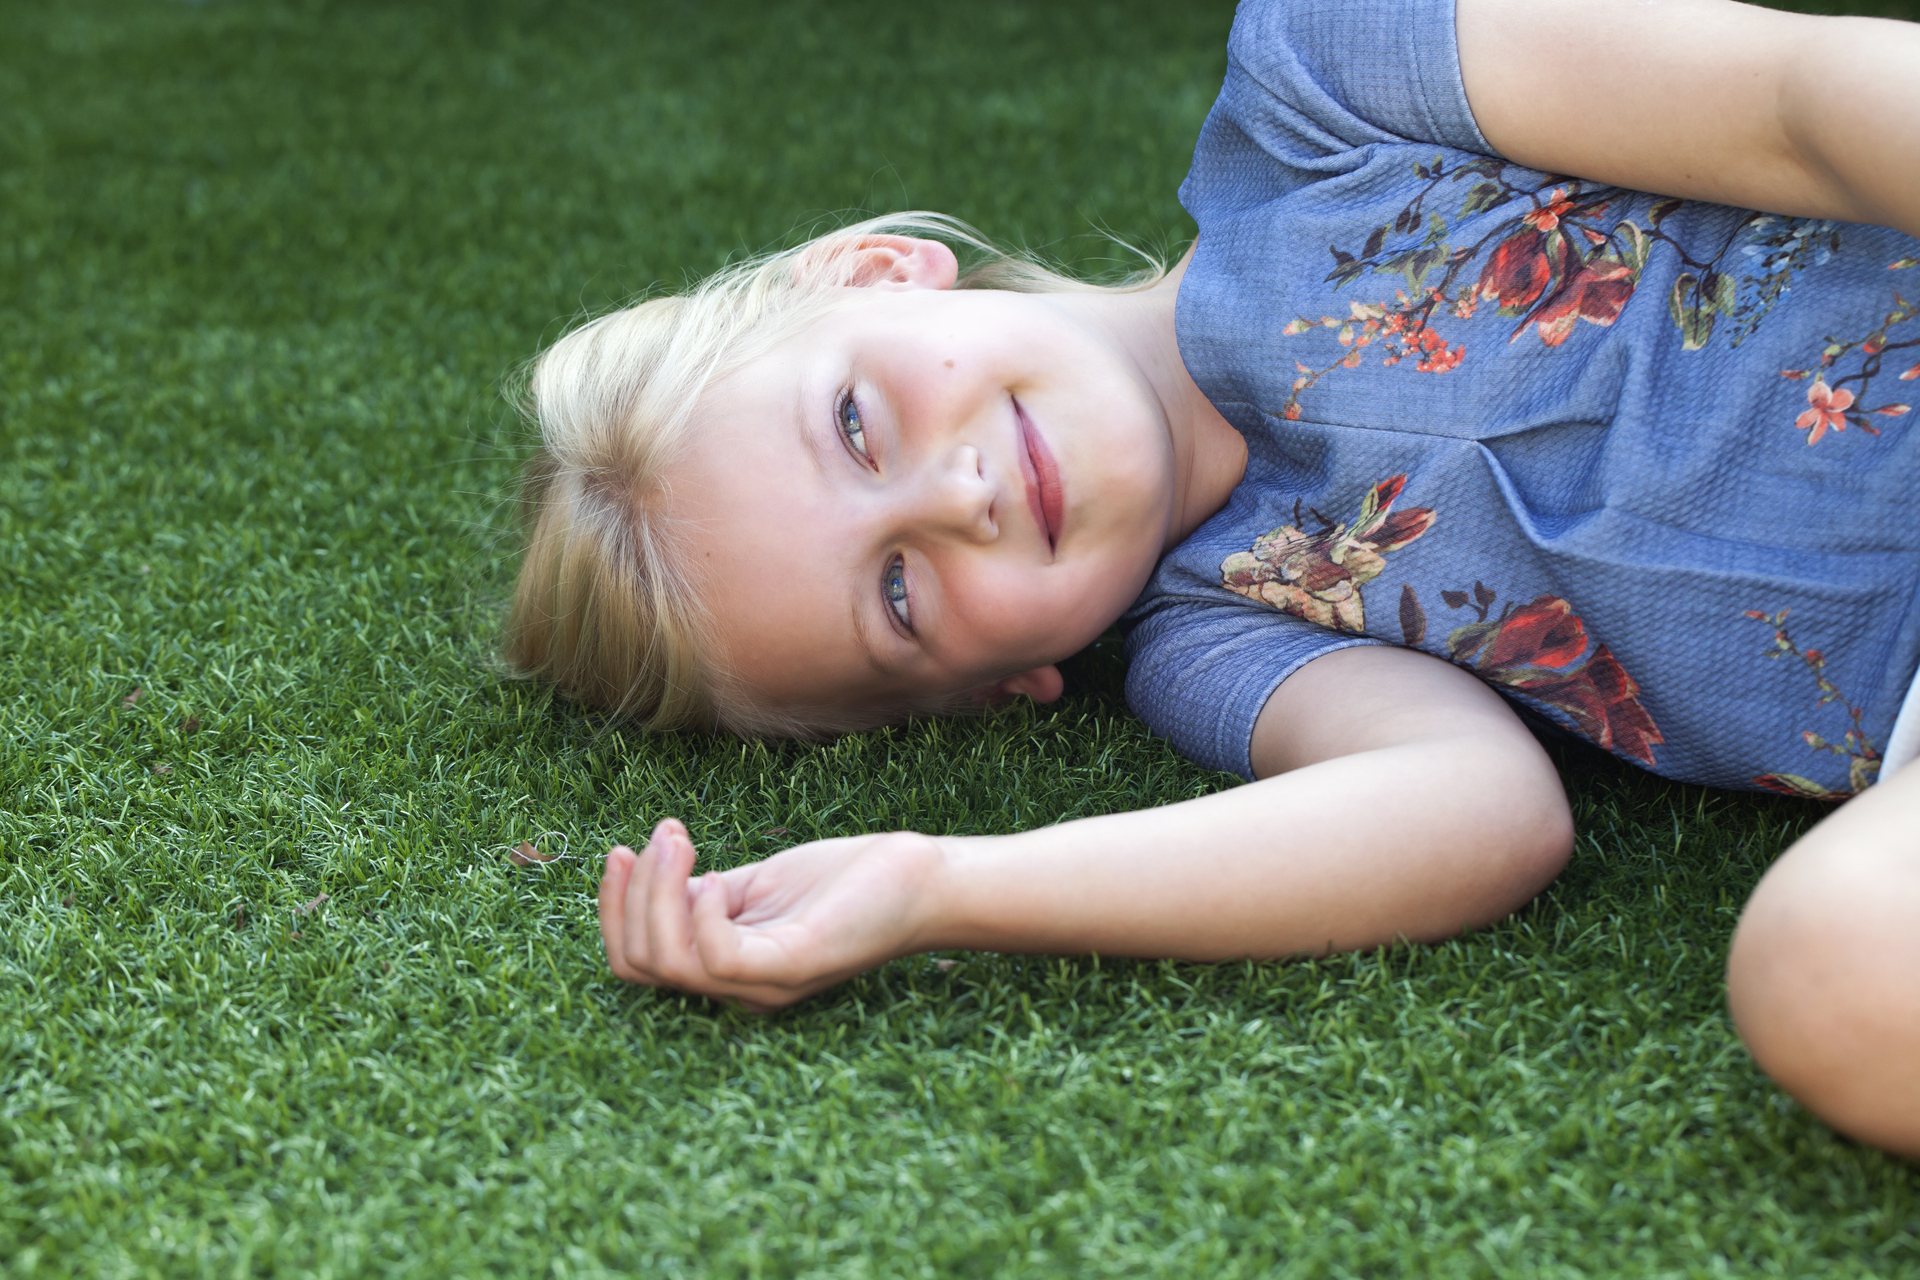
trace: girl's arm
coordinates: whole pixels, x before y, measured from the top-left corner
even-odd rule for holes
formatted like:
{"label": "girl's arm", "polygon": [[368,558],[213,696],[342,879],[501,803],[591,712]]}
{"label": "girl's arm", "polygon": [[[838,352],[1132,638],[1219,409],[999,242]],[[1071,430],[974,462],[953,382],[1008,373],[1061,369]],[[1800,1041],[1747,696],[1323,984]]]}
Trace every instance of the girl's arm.
{"label": "girl's arm", "polygon": [[1499,155],[1531,167],[1642,190],[1780,213],[1886,225],[1920,236],[1920,25],[1884,19],[1817,17],[1778,12],[1724,0],[1457,0],[1457,28],[1463,80],[1476,121]]}
{"label": "girl's arm", "polygon": [[663,822],[642,854],[616,848],[601,886],[601,924],[612,968],[626,980],[680,988],[768,1009],[789,1003],[892,957],[941,947],[1214,959],[1277,956],[1443,938],[1498,918],[1532,898],[1562,866],[1573,842],[1570,817],[1553,764],[1497,694],[1460,669],[1414,651],[1369,647],[1343,650],[1314,661],[1283,684],[1262,712],[1253,742],[1257,783],[1163,808],[1087,819],[1003,837],[943,838],[897,833],[801,845],[760,863],[689,881],[694,851],[679,823]]}

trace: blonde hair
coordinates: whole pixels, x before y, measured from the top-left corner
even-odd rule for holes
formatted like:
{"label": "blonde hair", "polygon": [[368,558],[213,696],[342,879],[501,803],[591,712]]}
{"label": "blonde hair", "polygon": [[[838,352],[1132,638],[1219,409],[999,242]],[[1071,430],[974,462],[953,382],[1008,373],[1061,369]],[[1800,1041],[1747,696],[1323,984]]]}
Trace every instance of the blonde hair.
{"label": "blonde hair", "polygon": [[849,708],[782,709],[756,704],[753,691],[713,662],[712,622],[681,571],[678,542],[660,512],[665,474],[686,437],[693,408],[705,388],[813,322],[836,302],[835,289],[855,282],[863,237],[910,234],[952,243],[978,259],[956,286],[1036,293],[1143,289],[1165,277],[1166,266],[1143,253],[1151,267],[1111,286],[1066,277],[1029,256],[1001,250],[955,218],[911,211],[875,218],[730,265],[681,295],[656,297],[588,321],[553,343],[525,373],[520,408],[539,432],[539,448],[524,472],[521,499],[527,542],[506,627],[504,655],[522,674],[549,682],[571,699],[624,716],[653,731],[697,726],[752,736],[795,736],[861,728],[949,705],[901,706],[878,712]]}

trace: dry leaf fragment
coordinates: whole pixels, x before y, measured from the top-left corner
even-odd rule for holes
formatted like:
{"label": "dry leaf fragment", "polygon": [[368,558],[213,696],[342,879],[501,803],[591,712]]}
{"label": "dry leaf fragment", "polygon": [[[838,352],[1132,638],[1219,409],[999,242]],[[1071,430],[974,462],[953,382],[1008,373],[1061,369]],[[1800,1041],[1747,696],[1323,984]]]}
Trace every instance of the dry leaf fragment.
{"label": "dry leaf fragment", "polygon": [[123,698],[123,708],[133,708],[139,701],[143,695],[144,691],[141,687],[136,686],[130,693]]}
{"label": "dry leaf fragment", "polygon": [[196,715],[190,714],[179,723],[179,729],[182,734],[194,734],[201,728],[201,719]]}
{"label": "dry leaf fragment", "polygon": [[296,913],[300,915],[310,915],[330,899],[330,895],[323,892],[311,900],[295,909]]}
{"label": "dry leaf fragment", "polygon": [[154,764],[151,768],[151,771],[154,775],[161,776],[171,775],[172,769],[171,765],[164,762]]}
{"label": "dry leaf fragment", "polygon": [[560,856],[543,852],[530,842],[522,841],[518,846],[509,852],[509,860],[516,866],[538,865],[552,862]]}
{"label": "dry leaf fragment", "polygon": [[785,826],[778,826],[770,829],[764,834],[769,837],[782,836],[790,834],[790,829]]}
{"label": "dry leaf fragment", "polygon": [[303,936],[301,932],[297,930],[291,932],[289,936],[292,938],[299,938]]}
{"label": "dry leaf fragment", "polygon": [[74,900],[72,895],[66,895],[61,900],[61,907],[71,907]]}
{"label": "dry leaf fragment", "polygon": [[958,962],[952,959],[939,959],[934,962],[937,969],[943,972],[951,971]]}

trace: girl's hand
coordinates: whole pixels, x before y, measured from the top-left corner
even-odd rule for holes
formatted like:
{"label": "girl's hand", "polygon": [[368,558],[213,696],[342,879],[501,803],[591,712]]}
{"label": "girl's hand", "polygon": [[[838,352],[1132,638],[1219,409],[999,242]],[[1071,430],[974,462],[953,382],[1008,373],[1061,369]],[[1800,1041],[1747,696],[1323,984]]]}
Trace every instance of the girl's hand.
{"label": "girl's hand", "polygon": [[933,838],[904,832],[816,842],[787,850],[763,862],[690,880],[695,851],[683,825],[662,821],[642,854],[618,847],[609,854],[600,894],[601,925],[611,967],[621,979],[732,1000],[758,1012],[785,1006],[888,959],[933,948],[1213,960],[1309,954],[1446,938],[1509,913],[1531,898],[1564,864],[1574,843],[1571,816],[1551,760],[1501,696],[1465,669],[1413,650],[1373,646],[1340,650],[1308,663],[1269,698],[1253,733],[1252,761],[1264,780],[1160,808],[1085,818],[1011,835]]}
{"label": "girl's hand", "polygon": [[660,822],[640,854],[618,845],[608,855],[599,895],[600,925],[611,969],[622,980],[736,1001],[755,1013],[783,1007],[894,957],[921,949],[930,888],[943,863],[941,849],[931,837],[902,832],[820,841],[790,848],[762,862],[690,879],[695,854],[687,829],[674,818]]}

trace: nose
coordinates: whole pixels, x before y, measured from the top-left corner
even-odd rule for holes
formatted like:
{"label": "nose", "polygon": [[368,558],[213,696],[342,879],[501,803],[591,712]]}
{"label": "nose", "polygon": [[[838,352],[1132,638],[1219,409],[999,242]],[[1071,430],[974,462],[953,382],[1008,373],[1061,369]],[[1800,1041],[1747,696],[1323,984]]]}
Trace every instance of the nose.
{"label": "nose", "polygon": [[996,490],[984,473],[982,457],[977,448],[962,443],[951,448],[927,468],[911,499],[916,509],[910,518],[926,532],[984,545],[999,535],[993,511]]}

